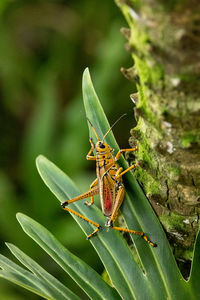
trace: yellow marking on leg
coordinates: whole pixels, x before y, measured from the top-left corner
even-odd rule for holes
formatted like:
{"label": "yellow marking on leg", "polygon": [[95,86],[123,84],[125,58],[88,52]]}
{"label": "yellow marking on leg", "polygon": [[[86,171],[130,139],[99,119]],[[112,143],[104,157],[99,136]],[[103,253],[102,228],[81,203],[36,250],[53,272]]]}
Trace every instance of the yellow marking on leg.
{"label": "yellow marking on leg", "polygon": [[149,243],[152,247],[157,247],[157,245],[148,239],[146,235],[142,232],[132,230],[124,228],[118,227],[111,227],[112,229],[123,232],[127,232],[138,235],[144,238],[145,241]]}

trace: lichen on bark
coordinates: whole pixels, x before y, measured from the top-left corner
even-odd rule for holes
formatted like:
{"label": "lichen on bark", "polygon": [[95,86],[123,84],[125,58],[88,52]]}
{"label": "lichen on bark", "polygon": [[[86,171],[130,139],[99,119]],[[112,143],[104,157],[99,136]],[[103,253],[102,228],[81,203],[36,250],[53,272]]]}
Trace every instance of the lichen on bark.
{"label": "lichen on bark", "polygon": [[134,173],[137,179],[159,217],[169,236],[169,240],[173,246],[178,257],[187,259],[192,250],[199,222],[200,200],[200,86],[199,82],[200,74],[200,1],[158,1],[154,0],[132,1],[118,0],[117,3],[121,9],[129,25],[129,29],[121,29],[128,41],[126,47],[132,55],[134,66],[128,69],[123,69],[123,74],[132,81],[136,82],[138,93],[131,96],[135,103],[135,117],[137,121],[137,126],[131,130],[130,145],[135,145],[135,140],[139,141],[139,150],[136,157],[141,167]]}

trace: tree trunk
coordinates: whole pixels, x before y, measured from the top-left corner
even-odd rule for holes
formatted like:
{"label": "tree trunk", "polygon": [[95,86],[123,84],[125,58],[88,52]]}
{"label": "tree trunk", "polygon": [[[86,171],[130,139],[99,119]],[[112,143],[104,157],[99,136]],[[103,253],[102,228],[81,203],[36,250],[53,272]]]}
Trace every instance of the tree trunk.
{"label": "tree trunk", "polygon": [[178,261],[190,259],[199,221],[200,199],[200,88],[200,0],[181,1],[177,0],[172,1],[140,0],[131,1],[121,0],[116,1],[125,16],[130,28],[121,30],[128,40],[127,47],[133,58],[134,66],[129,69],[122,69],[125,76],[136,82],[138,93],[130,96],[135,103],[135,117],[137,121],[137,126],[131,130],[130,146],[135,145],[135,140],[139,141],[139,150],[136,157],[141,167],[135,172],[137,180],[142,187],[167,232]]}

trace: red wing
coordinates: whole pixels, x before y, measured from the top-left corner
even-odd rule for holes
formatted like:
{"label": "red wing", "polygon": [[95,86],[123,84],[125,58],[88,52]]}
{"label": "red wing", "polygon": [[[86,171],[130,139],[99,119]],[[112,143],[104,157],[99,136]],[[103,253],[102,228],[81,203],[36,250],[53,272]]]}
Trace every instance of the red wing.
{"label": "red wing", "polygon": [[103,213],[107,216],[110,216],[112,212],[114,200],[115,195],[114,194],[114,187],[113,180],[107,175],[106,175],[103,177],[102,184],[103,189],[101,194],[102,194],[103,199],[101,199]]}

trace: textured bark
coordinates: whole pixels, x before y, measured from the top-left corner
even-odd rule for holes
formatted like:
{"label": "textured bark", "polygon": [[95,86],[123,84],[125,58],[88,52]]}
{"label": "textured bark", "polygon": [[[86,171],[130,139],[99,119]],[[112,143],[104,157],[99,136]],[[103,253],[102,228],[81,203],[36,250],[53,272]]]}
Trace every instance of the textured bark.
{"label": "textured bark", "polygon": [[139,140],[139,150],[136,157],[141,167],[135,173],[137,179],[159,217],[168,234],[170,241],[174,248],[177,258],[190,259],[199,222],[200,200],[200,83],[200,1],[163,1],[149,0],[139,1],[117,1],[129,25],[130,29],[122,29],[123,33],[128,40],[127,47],[133,58],[134,66],[129,69],[122,69],[125,76],[131,80],[136,81],[138,93],[130,96],[135,102],[135,115],[138,125],[131,130],[130,146],[135,145],[135,141]]}

